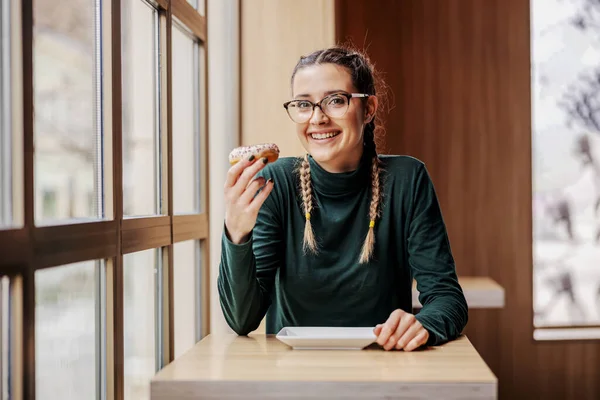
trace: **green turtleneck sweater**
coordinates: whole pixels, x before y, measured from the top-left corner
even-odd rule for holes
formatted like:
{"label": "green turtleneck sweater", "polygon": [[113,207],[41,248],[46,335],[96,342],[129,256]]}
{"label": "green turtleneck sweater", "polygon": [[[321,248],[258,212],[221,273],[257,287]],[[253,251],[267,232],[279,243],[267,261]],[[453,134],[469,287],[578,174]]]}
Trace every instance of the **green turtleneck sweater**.
{"label": "green turtleneck sweater", "polygon": [[296,170],[299,160],[295,158],[281,158],[263,169],[259,175],[274,179],[274,188],[262,207],[249,240],[241,244],[233,244],[224,231],[222,238],[222,255],[218,279],[220,302],[226,321],[237,334],[245,335],[256,329],[266,313],[267,317],[267,333],[276,333],[284,326],[318,326],[371,327],[384,322],[396,308],[412,313],[412,280],[416,280],[423,308],[415,316],[430,333],[429,345],[437,345],[456,338],[467,324],[468,308],[458,281],[446,229],[432,182],[423,163],[411,156],[380,156],[383,169],[383,201],[381,216],[374,225],[376,238],[374,256],[369,264],[358,264],[360,250],[369,227],[370,181],[370,161],[362,162],[356,171],[345,173],[328,173],[309,157],[314,200],[311,220],[320,251],[317,255],[303,253],[303,235],[305,220]]}

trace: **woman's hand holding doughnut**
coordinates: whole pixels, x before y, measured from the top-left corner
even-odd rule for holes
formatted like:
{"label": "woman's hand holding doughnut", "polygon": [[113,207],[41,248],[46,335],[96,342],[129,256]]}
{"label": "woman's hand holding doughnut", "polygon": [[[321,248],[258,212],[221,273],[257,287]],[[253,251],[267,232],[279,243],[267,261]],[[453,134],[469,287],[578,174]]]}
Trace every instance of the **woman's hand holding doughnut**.
{"label": "woman's hand holding doughnut", "polygon": [[[244,147],[238,147],[231,152],[229,160],[232,165],[228,172],[224,189],[226,206],[225,227],[230,240],[234,243],[239,244],[245,242],[255,225],[259,210],[273,188],[273,182],[270,178],[266,183],[263,177],[254,179],[255,175],[269,162],[273,162],[278,158],[279,150],[274,143]],[[257,195],[256,193],[262,186],[263,190]]]}

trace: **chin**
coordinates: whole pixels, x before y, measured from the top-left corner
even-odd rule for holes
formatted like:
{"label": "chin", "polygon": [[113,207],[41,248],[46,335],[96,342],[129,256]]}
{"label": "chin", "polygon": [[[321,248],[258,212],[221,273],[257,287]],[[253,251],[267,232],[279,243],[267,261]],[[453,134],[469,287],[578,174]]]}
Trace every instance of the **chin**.
{"label": "chin", "polygon": [[328,149],[316,148],[312,148],[309,152],[313,159],[316,161],[320,163],[326,163],[330,162],[336,158],[336,152],[332,151]]}

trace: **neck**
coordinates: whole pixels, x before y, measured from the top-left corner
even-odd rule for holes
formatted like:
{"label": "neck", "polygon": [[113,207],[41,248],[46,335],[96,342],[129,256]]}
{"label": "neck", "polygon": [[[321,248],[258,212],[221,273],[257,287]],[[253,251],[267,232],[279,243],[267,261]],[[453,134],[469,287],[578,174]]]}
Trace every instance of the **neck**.
{"label": "neck", "polygon": [[371,161],[362,158],[354,168],[348,168],[348,170],[336,169],[335,172],[331,172],[325,168],[313,158],[309,156],[308,161],[310,169],[311,186],[314,190],[322,195],[338,197],[347,195],[362,190],[369,185],[369,181],[371,168],[370,169]]}

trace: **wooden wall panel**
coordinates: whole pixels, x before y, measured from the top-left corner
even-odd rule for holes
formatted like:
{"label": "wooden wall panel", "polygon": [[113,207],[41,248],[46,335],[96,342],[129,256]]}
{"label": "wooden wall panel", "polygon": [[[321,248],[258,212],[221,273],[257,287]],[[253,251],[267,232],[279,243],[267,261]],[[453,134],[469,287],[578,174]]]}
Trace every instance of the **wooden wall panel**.
{"label": "wooden wall panel", "polygon": [[357,45],[366,48],[378,67],[382,70],[394,94],[395,107],[388,116],[385,153],[409,154],[424,161],[432,175],[448,227],[459,274],[490,276],[506,289],[506,308],[502,310],[471,310],[467,333],[499,379],[500,399],[600,399],[600,344],[596,342],[562,342],[536,343],[532,337],[531,163],[531,138],[529,0],[437,0],[403,1],[381,0],[375,4],[366,1],[338,0],[336,4],[336,39],[341,42],[349,38]]}

